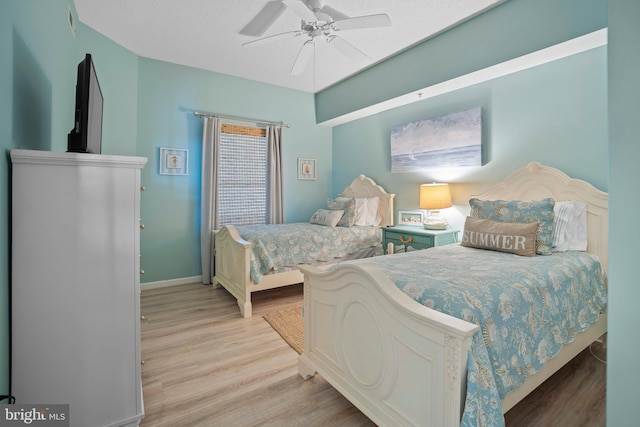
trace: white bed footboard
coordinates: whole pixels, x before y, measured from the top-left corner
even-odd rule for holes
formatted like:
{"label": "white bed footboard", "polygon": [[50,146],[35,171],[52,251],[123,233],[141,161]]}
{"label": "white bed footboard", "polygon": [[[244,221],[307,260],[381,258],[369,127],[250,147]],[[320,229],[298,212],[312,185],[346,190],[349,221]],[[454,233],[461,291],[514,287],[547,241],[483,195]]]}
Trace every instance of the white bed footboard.
{"label": "white bed footboard", "polygon": [[223,287],[236,298],[242,316],[247,318],[252,316],[251,293],[304,282],[302,272],[296,269],[273,274],[265,275],[259,284],[254,283],[250,277],[250,257],[253,244],[242,239],[235,227],[231,226],[226,226],[215,232],[215,268],[214,285]]}
{"label": "white bed footboard", "polygon": [[245,284],[251,282],[249,275],[250,273],[250,252],[252,245],[251,243],[243,240],[238,233],[235,227],[229,226],[215,232],[215,270],[214,285],[222,285],[235,297],[243,317],[251,317],[251,311],[250,293],[246,288]]}
{"label": "white bed footboard", "polygon": [[304,313],[305,349],[299,360],[299,374],[305,378],[320,374],[368,417],[379,425],[410,426],[459,426],[461,414],[461,404],[464,400],[467,355],[473,333],[478,330],[478,326],[417,304],[396,287],[388,278],[373,266],[346,263],[327,272],[308,266],[300,268],[305,275],[304,290]]}

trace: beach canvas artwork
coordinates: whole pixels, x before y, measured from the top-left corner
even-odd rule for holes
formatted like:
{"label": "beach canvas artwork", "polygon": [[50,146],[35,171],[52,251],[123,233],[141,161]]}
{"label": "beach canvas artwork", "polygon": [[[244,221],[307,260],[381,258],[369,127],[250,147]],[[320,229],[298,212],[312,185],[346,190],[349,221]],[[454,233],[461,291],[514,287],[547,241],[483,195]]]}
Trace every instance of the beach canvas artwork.
{"label": "beach canvas artwork", "polygon": [[481,107],[471,109],[407,123],[393,127],[390,132],[391,162],[391,172],[405,172],[422,170],[431,168],[477,166],[482,166],[482,111]]}

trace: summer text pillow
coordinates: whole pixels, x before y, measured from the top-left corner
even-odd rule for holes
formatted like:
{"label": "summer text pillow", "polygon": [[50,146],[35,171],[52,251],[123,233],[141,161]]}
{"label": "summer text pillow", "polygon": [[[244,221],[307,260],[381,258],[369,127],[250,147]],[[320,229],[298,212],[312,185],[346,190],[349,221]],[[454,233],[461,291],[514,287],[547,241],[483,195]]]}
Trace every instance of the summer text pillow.
{"label": "summer text pillow", "polygon": [[462,239],[460,245],[475,248],[492,250],[510,253],[523,256],[536,256],[536,234],[539,226],[539,222],[527,223],[514,223],[498,222],[487,219],[480,219],[467,217],[464,228]]}
{"label": "summer text pillow", "polygon": [[327,199],[327,208],[330,210],[342,210],[344,213],[337,225],[340,226],[349,227],[355,224],[356,216],[356,198],[338,198],[334,200],[332,199]]}
{"label": "summer text pillow", "polygon": [[543,255],[549,255],[553,244],[554,216],[554,207],[555,201],[551,198],[547,198],[538,201],[502,200],[481,200],[473,198],[469,201],[471,208],[471,216],[475,218],[488,219],[499,222],[520,223],[528,223],[539,222],[539,226],[536,237],[536,253]]}
{"label": "summer text pillow", "polygon": [[312,216],[309,223],[315,224],[332,227],[336,227],[336,226],[342,217],[345,211],[339,210],[332,210],[318,209]]}

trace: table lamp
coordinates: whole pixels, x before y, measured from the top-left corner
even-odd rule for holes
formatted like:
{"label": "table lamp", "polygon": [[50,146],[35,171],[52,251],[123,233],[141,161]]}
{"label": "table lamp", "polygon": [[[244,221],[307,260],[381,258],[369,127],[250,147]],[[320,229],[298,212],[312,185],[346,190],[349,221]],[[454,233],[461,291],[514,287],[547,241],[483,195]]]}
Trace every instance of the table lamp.
{"label": "table lamp", "polygon": [[422,184],[420,190],[420,208],[428,211],[423,223],[424,229],[441,230],[445,230],[448,224],[444,216],[440,213],[440,209],[448,208],[452,206],[451,198],[448,184],[444,183],[434,183],[430,184]]}

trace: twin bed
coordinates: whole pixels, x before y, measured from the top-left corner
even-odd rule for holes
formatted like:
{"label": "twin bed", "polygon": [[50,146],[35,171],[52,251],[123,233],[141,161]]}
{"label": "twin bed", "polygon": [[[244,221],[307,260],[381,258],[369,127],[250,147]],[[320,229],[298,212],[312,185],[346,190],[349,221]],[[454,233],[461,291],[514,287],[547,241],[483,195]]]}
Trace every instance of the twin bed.
{"label": "twin bed", "polygon": [[[304,351],[299,360],[299,374],[305,378],[320,374],[365,414],[380,426],[416,426],[503,425],[503,414],[584,349],[606,333],[606,288],[608,196],[585,182],[571,178],[556,169],[533,163],[517,171],[475,199],[513,201],[553,199],[556,203],[569,200],[586,206],[586,251],[563,251],[545,255],[523,256],[455,244],[426,250],[344,262],[327,270],[306,266],[299,267],[304,274]],[[504,203],[488,214],[508,214]],[[463,240],[469,236],[466,224]],[[536,235],[536,246],[542,239]]]}
{"label": "twin bed", "polygon": [[[393,224],[393,200],[395,195],[388,193],[370,178],[360,175],[337,197],[365,200],[375,200],[374,213],[371,222],[378,225],[358,225],[331,227],[315,224],[282,224],[255,226],[226,226],[213,232],[215,255],[215,268],[214,285],[223,287],[236,298],[242,317],[252,317],[251,293],[304,282],[304,276],[296,266],[286,261],[312,262],[323,268],[340,261],[381,254],[381,227]],[[335,253],[339,249],[343,250],[340,258],[335,258]],[[302,257],[314,252],[316,256],[309,258]]]}
{"label": "twin bed", "polygon": [[[606,292],[608,195],[583,181],[570,178],[559,170],[534,163],[516,171],[481,195],[475,196],[477,206],[500,199],[506,203],[483,205],[489,217],[513,215],[514,222],[530,223],[519,210],[522,201],[552,199],[554,203],[577,203],[586,208],[584,248],[566,247],[547,255],[522,256],[474,247],[470,218],[465,225],[462,243],[408,253],[371,257],[318,266],[306,264],[256,273],[255,239],[242,237],[234,226],[215,231],[216,267],[215,281],[226,288],[237,300],[242,316],[251,317],[251,292],[304,282],[304,352],[299,358],[299,374],[306,379],[318,373],[379,426],[416,426],[503,425],[503,414],[594,341],[606,334]],[[360,175],[340,196],[351,198],[379,197],[380,227],[393,224],[393,196],[369,179]],[[542,237],[535,235],[535,250],[546,249]],[[489,239],[479,239],[480,246],[497,244]],[[553,225],[548,232],[560,230],[558,215]],[[472,216],[483,210],[472,204]]]}

